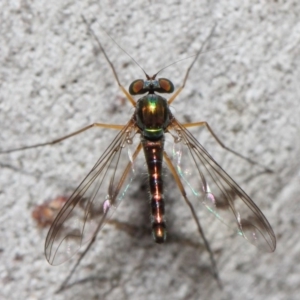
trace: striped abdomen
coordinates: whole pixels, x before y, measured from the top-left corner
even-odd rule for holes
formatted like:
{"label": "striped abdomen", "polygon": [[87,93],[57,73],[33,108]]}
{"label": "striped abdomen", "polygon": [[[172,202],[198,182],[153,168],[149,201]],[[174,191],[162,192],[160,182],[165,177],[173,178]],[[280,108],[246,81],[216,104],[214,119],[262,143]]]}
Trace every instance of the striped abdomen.
{"label": "striped abdomen", "polygon": [[149,179],[151,212],[152,228],[152,232],[154,239],[156,243],[163,243],[166,238],[166,226],[164,218],[164,199],[163,192],[162,169],[163,155],[164,141],[164,137],[159,140],[153,141],[142,139],[142,143],[147,164],[148,168]]}

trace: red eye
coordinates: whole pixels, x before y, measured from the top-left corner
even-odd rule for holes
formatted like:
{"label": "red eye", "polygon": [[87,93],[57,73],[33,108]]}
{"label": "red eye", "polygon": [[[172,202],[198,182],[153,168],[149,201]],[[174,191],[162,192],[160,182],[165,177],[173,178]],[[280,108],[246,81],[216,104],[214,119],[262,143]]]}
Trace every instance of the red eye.
{"label": "red eye", "polygon": [[174,87],[173,83],[169,80],[164,78],[159,78],[158,81],[159,81],[160,89],[166,93],[172,93],[174,91]]}
{"label": "red eye", "polygon": [[133,81],[130,86],[129,89],[129,93],[132,95],[142,94],[146,92],[144,91],[143,90],[144,84],[144,80],[140,79]]}

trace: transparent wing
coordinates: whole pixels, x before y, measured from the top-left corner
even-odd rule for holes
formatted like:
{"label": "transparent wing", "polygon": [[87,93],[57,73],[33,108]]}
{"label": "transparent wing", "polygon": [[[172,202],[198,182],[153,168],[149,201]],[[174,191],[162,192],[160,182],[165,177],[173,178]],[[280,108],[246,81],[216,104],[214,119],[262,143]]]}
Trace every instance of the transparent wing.
{"label": "transparent wing", "polygon": [[[180,178],[185,187],[190,190],[190,196],[202,202],[207,209],[225,224],[229,226],[237,229],[237,233],[262,250],[270,252],[274,251],[276,247],[276,239],[273,231],[268,221],[261,211],[251,199],[239,186],[218,164],[188,130],[175,119],[168,130],[175,139],[172,156],[173,162]],[[192,167],[188,162],[192,159]]]}
{"label": "transparent wing", "polygon": [[133,164],[136,157],[141,148],[139,144],[135,147],[135,152],[130,154],[123,149],[130,149],[132,142],[132,137],[135,133],[135,126],[131,120],[118,134],[110,145],[103,154],[89,173],[65,204],[52,224],[47,236],[45,243],[45,254],[46,258],[50,264],[55,265],[62,263],[70,258],[79,251],[82,245],[94,238],[98,232],[103,226],[125,194],[133,177],[134,173]]}

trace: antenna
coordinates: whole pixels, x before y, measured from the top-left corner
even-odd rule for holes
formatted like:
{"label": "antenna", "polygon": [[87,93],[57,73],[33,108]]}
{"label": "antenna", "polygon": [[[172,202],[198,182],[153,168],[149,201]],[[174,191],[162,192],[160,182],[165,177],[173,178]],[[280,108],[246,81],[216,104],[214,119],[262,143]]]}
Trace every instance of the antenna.
{"label": "antenna", "polygon": [[[145,71],[141,66],[126,50],[120,46],[112,36],[100,25],[99,25],[102,31],[104,31],[109,38],[126,54],[130,57],[137,66],[142,70],[146,77],[149,77]],[[107,60],[109,61],[109,60],[97,36],[83,15],[81,15],[82,18],[85,23],[88,27],[90,32],[91,32],[95,39],[102,52],[103,52]],[[116,77],[118,78],[117,75]]]}

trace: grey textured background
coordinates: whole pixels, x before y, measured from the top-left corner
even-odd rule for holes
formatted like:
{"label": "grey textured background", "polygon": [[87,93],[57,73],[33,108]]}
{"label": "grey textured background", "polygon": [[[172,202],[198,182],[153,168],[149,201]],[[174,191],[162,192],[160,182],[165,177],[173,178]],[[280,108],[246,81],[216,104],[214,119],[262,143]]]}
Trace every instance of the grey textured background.
{"label": "grey textured background", "polygon": [[[132,113],[132,106],[122,101],[122,95],[102,54],[98,51],[80,16],[84,14],[87,19],[96,21],[94,27],[117,71],[121,81],[126,88],[134,79],[143,77],[142,72],[125,53],[120,50],[100,28],[99,24],[151,74],[168,64],[195,53],[213,25],[217,24],[216,32],[211,42],[212,51],[201,56],[193,68],[185,90],[174,103],[175,115],[182,121],[208,121],[218,135],[228,146],[275,170],[274,174],[259,174],[259,169],[222,150],[209,139],[202,142],[220,163],[250,195],[267,216],[276,234],[278,243],[276,252],[272,254],[261,253],[241,238],[226,236],[212,243],[224,289],[220,292],[210,273],[208,260],[195,229],[184,227],[191,218],[181,199],[169,198],[169,240],[164,246],[155,245],[148,231],[141,236],[132,236],[107,225],[71,280],[89,279],[57,295],[53,294],[73,266],[74,260],[57,267],[48,266],[43,253],[43,246],[47,230],[39,229],[31,216],[32,208],[48,199],[70,193],[84,177],[115,135],[115,131],[93,129],[56,146],[24,151],[0,156],[0,299],[286,299],[299,299],[300,285],[300,246],[299,239],[300,213],[299,118],[300,4],[298,0],[279,1],[164,1],[163,5],[154,1],[54,1],[15,1],[1,0],[0,8],[0,150],[52,140],[94,122],[125,123]],[[137,192],[137,199],[126,199],[114,216],[135,225],[142,207],[148,208],[146,191]],[[190,60],[185,60],[166,69],[162,74],[179,86]],[[137,180],[135,190],[140,191],[142,183]],[[150,226],[147,216],[143,221],[145,227]],[[196,137],[200,138],[199,131],[193,130]]]}

